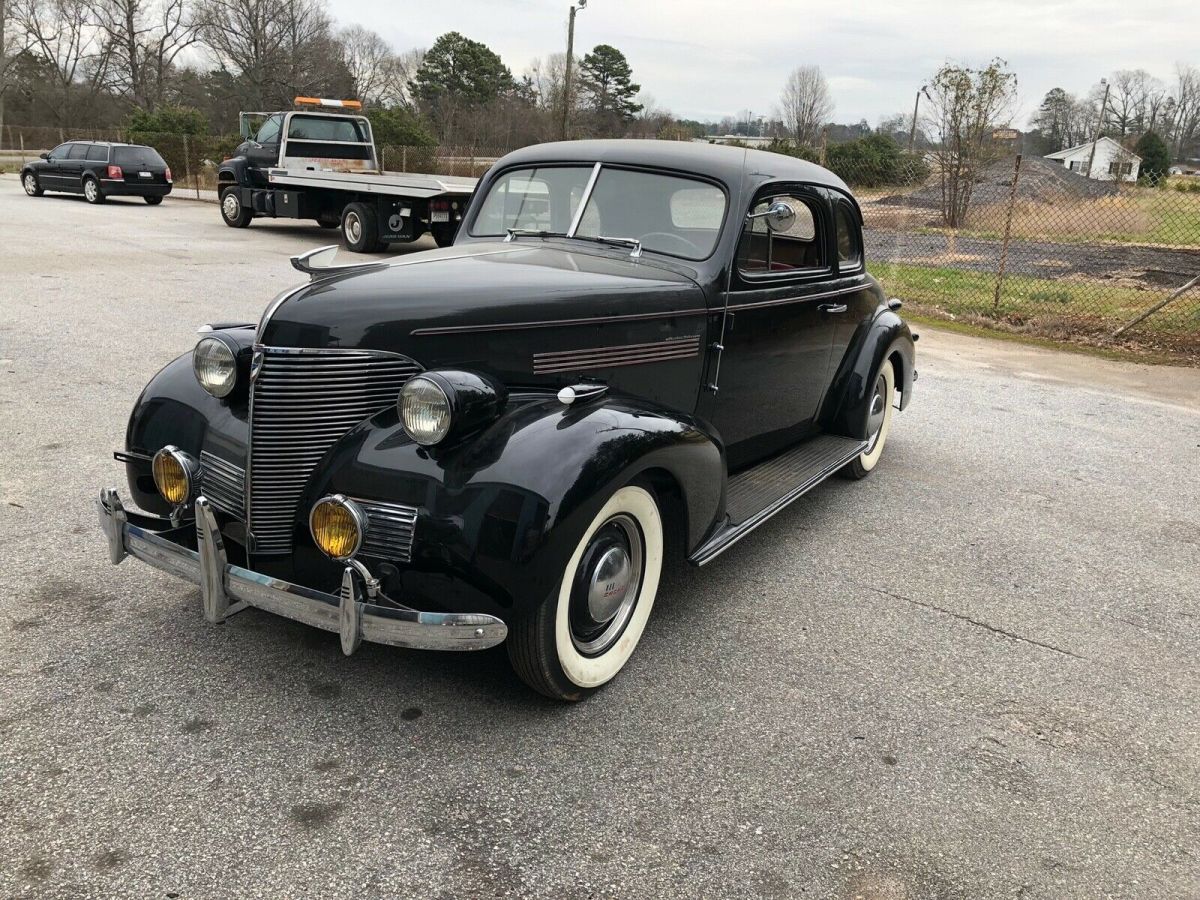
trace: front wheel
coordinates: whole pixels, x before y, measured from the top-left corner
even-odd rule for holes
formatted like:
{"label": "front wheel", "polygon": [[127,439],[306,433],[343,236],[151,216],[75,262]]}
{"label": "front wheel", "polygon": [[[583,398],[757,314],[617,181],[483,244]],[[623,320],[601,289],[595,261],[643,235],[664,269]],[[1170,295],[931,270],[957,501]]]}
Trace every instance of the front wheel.
{"label": "front wheel", "polygon": [[22,179],[22,184],[25,191],[30,197],[39,197],[43,195],[43,190],[40,185],[35,174],[31,172],[26,172]]}
{"label": "front wheel", "polygon": [[223,220],[227,226],[237,228],[244,228],[248,226],[253,216],[253,212],[245,208],[241,201],[240,189],[236,185],[224,188],[220,195],[221,200],[220,207]]}
{"label": "front wheel", "polygon": [[879,370],[874,385],[868,417],[868,443],[866,448],[839,472],[842,476],[854,480],[865,478],[874,469],[880,458],[889,432],[895,398],[894,369],[891,360],[885,360]]}
{"label": "front wheel", "polygon": [[91,204],[98,204],[104,202],[105,197],[100,188],[98,181],[92,177],[87,177],[83,183],[83,191],[86,201]]}
{"label": "front wheel", "polygon": [[535,610],[512,626],[507,644],[510,660],[518,676],[533,689],[555,700],[580,700],[615,677],[630,658],[641,637],[654,604],[662,568],[664,542],[662,520],[656,500],[647,488],[633,483],[615,492],[590,524],[565,567],[558,588]]}

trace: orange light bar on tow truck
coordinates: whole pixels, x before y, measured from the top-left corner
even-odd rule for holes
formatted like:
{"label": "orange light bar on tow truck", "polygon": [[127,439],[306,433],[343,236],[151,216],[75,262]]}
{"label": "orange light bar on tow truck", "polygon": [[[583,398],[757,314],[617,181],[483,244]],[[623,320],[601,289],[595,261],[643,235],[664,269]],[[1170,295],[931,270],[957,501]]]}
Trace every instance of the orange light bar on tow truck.
{"label": "orange light bar on tow truck", "polygon": [[361,111],[362,107],[362,103],[357,100],[337,100],[321,98],[303,97],[298,96],[294,100],[294,106],[299,107],[312,106],[351,109]]}

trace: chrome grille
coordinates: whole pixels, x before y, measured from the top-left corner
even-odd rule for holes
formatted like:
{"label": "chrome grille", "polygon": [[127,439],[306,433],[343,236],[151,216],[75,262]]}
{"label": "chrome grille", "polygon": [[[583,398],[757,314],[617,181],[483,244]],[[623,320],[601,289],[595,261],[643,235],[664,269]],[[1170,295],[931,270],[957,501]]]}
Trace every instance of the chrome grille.
{"label": "chrome grille", "polygon": [[407,562],[411,557],[417,511],[415,507],[398,504],[355,499],[367,516],[368,526],[361,550],[362,554],[383,559]]}
{"label": "chrome grille", "polygon": [[239,519],[244,519],[245,469],[227,461],[203,449],[200,454],[201,473],[200,490],[210,501],[215,508]]}
{"label": "chrome grille", "polygon": [[322,456],[353,426],[395,402],[402,385],[422,368],[414,361],[398,354],[371,351],[305,350],[263,347],[252,388],[249,517],[255,552],[267,554],[289,553],[292,548],[292,530],[300,497]]}

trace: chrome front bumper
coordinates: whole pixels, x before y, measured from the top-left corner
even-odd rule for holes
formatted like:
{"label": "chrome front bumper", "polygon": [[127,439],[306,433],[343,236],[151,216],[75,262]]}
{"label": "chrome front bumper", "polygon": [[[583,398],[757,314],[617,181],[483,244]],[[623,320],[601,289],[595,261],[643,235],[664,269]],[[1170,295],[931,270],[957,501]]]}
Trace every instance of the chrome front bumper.
{"label": "chrome front bumper", "polygon": [[197,548],[196,552],[131,521],[114,488],[101,490],[98,504],[100,525],[106,536],[111,563],[118,564],[128,555],[200,586],[205,619],[217,623],[250,605],[321,629],[339,633],[343,652],[350,656],[363,641],[410,648],[442,650],[478,650],[494,646],[506,639],[507,627],[501,619],[487,614],[425,612],[398,606],[385,606],[366,602],[364,581],[353,566],[345,567],[340,594],[333,595],[277,579],[227,562],[222,537],[208,499],[200,496],[195,503]]}

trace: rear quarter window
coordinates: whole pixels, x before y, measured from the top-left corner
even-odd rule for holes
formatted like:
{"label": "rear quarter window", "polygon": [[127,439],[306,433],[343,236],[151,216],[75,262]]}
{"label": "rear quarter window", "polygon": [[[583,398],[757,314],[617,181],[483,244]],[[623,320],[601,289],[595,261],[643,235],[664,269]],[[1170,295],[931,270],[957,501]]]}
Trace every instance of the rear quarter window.
{"label": "rear quarter window", "polygon": [[86,159],[90,161],[103,161],[107,160],[108,154],[108,147],[100,145],[93,145],[87,151]]}
{"label": "rear quarter window", "polygon": [[140,166],[147,167],[160,167],[166,165],[161,156],[151,147],[119,147],[114,150],[113,161],[115,165],[134,167]]}

